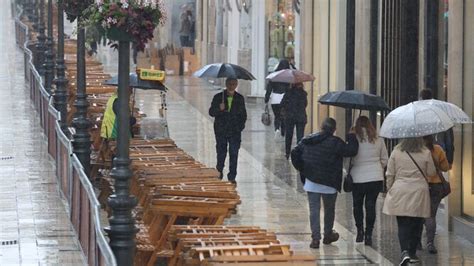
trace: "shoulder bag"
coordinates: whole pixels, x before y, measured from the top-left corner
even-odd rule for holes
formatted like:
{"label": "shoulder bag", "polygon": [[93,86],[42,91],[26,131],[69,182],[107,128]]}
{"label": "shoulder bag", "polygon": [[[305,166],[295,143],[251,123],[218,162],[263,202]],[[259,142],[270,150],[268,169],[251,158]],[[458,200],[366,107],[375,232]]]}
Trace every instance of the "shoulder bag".
{"label": "shoulder bag", "polygon": [[[437,174],[439,177],[441,181],[442,186],[441,197],[443,198],[450,194],[451,192],[451,188],[449,183],[444,177],[441,172],[437,170]],[[426,176],[414,159],[411,155],[411,154],[407,152],[407,153],[411,159],[417,167],[419,171],[420,171],[427,182],[429,186],[429,183],[426,177]]]}
{"label": "shoulder bag", "polygon": [[353,165],[352,164],[352,156],[350,159],[349,165],[348,172],[345,178],[344,177],[343,186],[343,190],[346,192],[352,192],[353,188],[353,179],[351,175],[351,170]]}
{"label": "shoulder bag", "polygon": [[266,103],[264,113],[262,113],[261,120],[261,121],[265,126],[269,126],[271,123],[271,115],[270,115],[268,106]]}

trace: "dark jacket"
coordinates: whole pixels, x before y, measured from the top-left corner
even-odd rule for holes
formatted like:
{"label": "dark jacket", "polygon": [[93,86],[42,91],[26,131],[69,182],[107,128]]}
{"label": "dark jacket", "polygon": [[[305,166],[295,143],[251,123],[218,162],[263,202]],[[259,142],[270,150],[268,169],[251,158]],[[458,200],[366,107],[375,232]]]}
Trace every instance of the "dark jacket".
{"label": "dark jacket", "polygon": [[301,172],[302,178],[306,178],[315,183],[332,187],[339,191],[341,191],[343,161],[343,157],[352,157],[357,155],[359,145],[355,134],[348,134],[346,143],[340,138],[324,132],[320,132],[303,138],[299,144],[291,151],[291,160],[295,168]]}
{"label": "dark jacket", "polygon": [[[228,110],[227,92],[225,91],[214,95],[211,105],[209,109],[209,115],[215,118],[214,123],[214,131],[216,135],[225,136],[232,136],[236,134],[240,134],[245,127],[247,116],[244,97],[240,93],[235,92],[232,103],[230,113]],[[225,104],[225,110],[221,111],[219,107],[223,100]],[[223,99],[223,92],[225,97]]]}
{"label": "dark jacket", "polygon": [[307,92],[303,90],[305,89],[290,88],[285,94],[282,100],[281,104],[283,109],[283,113],[284,119],[296,122],[305,123],[307,122],[306,107],[308,103],[307,98]]}
{"label": "dark jacket", "polygon": [[286,93],[290,86],[290,84],[289,83],[273,82],[269,81],[266,88],[265,101],[265,103],[268,103],[272,92],[275,93],[281,94]]}

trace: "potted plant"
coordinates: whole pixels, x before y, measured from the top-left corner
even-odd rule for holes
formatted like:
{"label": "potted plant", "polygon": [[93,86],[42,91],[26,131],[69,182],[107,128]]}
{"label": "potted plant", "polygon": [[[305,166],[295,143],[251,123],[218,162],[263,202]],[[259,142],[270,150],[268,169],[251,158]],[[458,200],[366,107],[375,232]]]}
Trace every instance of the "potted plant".
{"label": "potted plant", "polygon": [[67,15],[67,19],[71,22],[74,22],[79,15],[88,7],[95,2],[92,0],[57,0],[59,1],[63,1],[64,10]]}
{"label": "potted plant", "polygon": [[[147,42],[152,39],[154,30],[159,24],[163,24],[165,20],[164,6],[161,0],[122,0],[118,1],[108,0],[96,0],[94,4],[90,5],[82,14],[82,18],[80,25],[87,28],[95,28],[100,35],[114,41],[132,41],[138,51],[143,51]],[[112,43],[112,47],[116,47],[118,43]]]}

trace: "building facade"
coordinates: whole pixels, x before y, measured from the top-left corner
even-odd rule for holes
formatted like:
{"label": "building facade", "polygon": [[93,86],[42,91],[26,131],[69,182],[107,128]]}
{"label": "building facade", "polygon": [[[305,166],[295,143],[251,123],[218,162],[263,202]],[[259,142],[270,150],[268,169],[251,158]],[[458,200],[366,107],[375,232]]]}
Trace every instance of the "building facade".
{"label": "building facade", "polygon": [[251,82],[243,81],[239,82],[239,91],[247,96],[261,98],[265,92],[265,77],[275,66],[279,59],[284,58],[292,60],[298,58],[297,54],[299,42],[297,26],[298,17],[293,0],[263,0],[259,1],[245,0],[196,0],[196,18],[197,32],[195,42],[196,52],[202,65],[219,62],[226,62],[240,65],[251,71],[257,79]]}
{"label": "building facade", "polygon": [[[217,62],[227,62],[239,64],[251,70],[258,80],[240,86],[240,90],[247,96],[263,96],[265,89],[265,77],[279,58],[293,59],[297,68],[313,74],[316,78],[314,82],[305,84],[309,99],[307,133],[316,132],[322,120],[329,115],[337,119],[338,123],[337,135],[343,136],[355,117],[341,108],[323,106],[317,103],[320,96],[330,91],[357,89],[379,95],[393,108],[417,100],[420,89],[430,88],[438,99],[451,102],[461,107],[470,117],[474,117],[473,103],[474,37],[474,18],[465,15],[474,13],[474,2],[465,0],[263,0],[196,0],[198,26],[195,45],[202,64]],[[444,219],[449,228],[474,242],[474,167],[473,149],[474,145],[472,125],[456,125],[454,129],[455,135],[455,161],[448,177],[454,189],[449,198],[444,200]],[[379,113],[368,114],[379,127],[385,114]],[[389,140],[388,144],[391,149],[396,143]]]}

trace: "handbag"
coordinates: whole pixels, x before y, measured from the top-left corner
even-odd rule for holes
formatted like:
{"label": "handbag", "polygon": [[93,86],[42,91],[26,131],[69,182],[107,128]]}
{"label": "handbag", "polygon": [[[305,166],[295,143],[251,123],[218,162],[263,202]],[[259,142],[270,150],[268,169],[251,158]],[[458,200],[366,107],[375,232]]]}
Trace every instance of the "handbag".
{"label": "handbag", "polygon": [[265,105],[265,109],[263,113],[262,112],[261,121],[265,126],[269,126],[271,123],[271,114],[270,116],[268,105]]}
{"label": "handbag", "polygon": [[[450,194],[451,192],[451,188],[449,183],[444,177],[441,172],[437,170],[437,173],[439,177],[441,180],[442,187],[443,187],[441,195],[441,198],[443,198]],[[411,155],[411,154],[407,152],[407,153],[411,159],[417,167],[419,171],[420,171],[427,182],[429,186],[428,178],[427,180],[426,176],[414,159]]]}
{"label": "handbag", "polygon": [[353,165],[352,164],[352,158],[350,158],[349,167],[348,172],[345,178],[344,177],[343,186],[343,190],[346,192],[352,192],[353,188],[353,179],[351,174],[351,170]]}
{"label": "handbag", "polygon": [[441,197],[442,198],[446,197],[447,196],[451,193],[451,188],[450,184],[444,177],[442,173],[443,172],[437,171],[438,173],[438,175],[441,181],[442,186]]}

